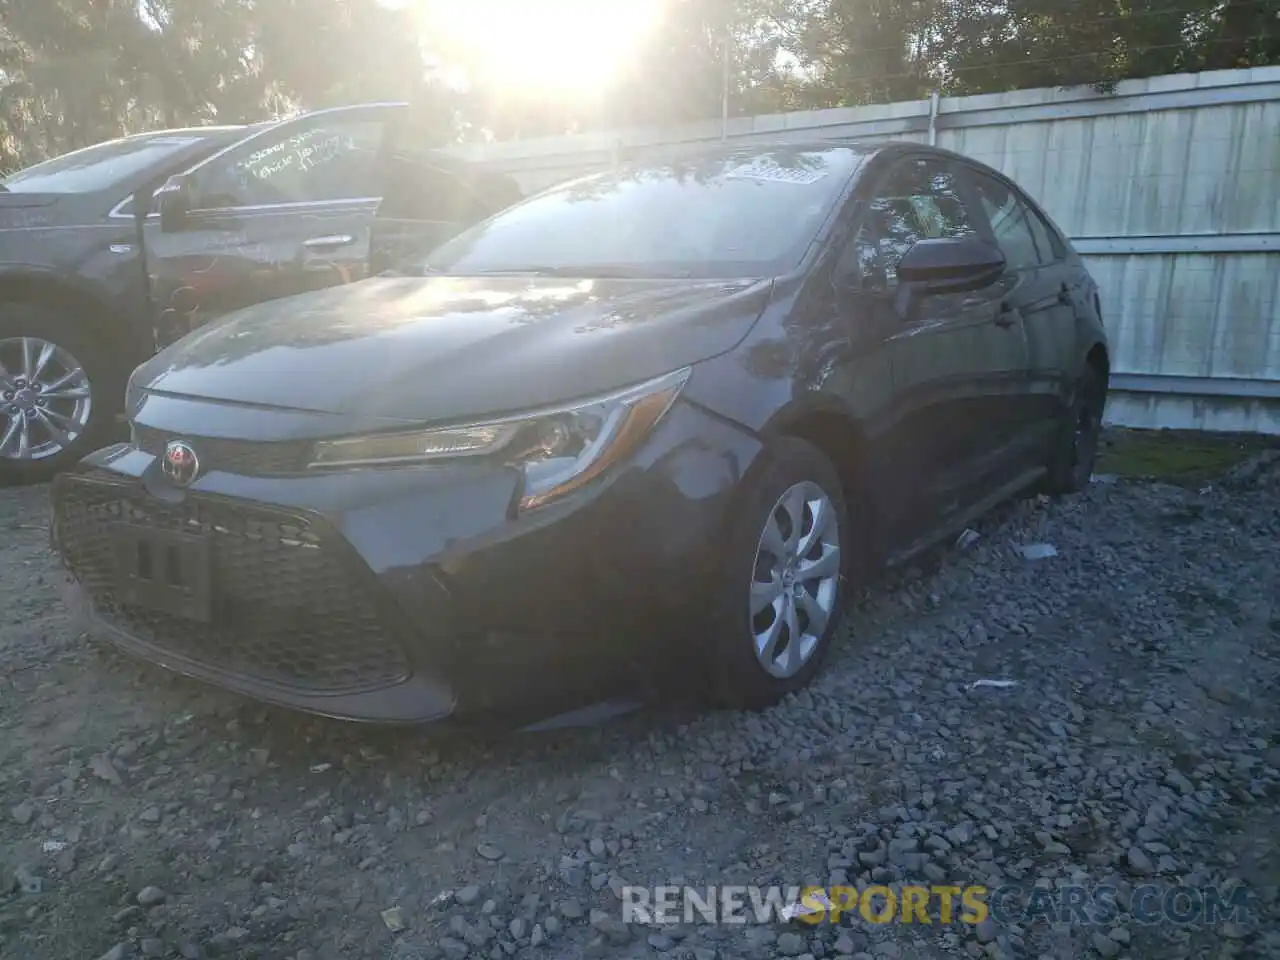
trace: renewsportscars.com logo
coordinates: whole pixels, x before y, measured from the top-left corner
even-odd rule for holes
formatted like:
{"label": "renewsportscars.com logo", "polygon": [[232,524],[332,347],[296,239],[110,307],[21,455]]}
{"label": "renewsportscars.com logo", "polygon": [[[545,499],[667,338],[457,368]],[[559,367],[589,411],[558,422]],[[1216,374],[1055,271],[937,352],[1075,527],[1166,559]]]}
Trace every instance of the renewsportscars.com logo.
{"label": "renewsportscars.com logo", "polygon": [[844,922],[978,925],[990,918],[1001,925],[1042,919],[1052,924],[1109,926],[1124,912],[1135,923],[1214,926],[1226,922],[1249,923],[1252,901],[1246,887],[1197,887],[1151,884],[1133,888],[1121,907],[1119,888],[1103,884],[1088,886],[983,886],[939,885],[927,886],[831,886],[725,886],[693,887],[672,885],[652,887],[622,886],[622,922],[649,925],[708,923],[731,924],[798,922],[813,925]]}

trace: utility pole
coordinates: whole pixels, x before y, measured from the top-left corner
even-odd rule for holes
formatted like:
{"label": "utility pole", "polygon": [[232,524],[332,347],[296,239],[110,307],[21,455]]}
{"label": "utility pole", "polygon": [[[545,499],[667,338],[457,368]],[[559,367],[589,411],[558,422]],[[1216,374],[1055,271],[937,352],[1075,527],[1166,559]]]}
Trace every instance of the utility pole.
{"label": "utility pole", "polygon": [[722,111],[721,138],[722,142],[727,140],[728,130],[731,68],[731,51],[732,33],[731,18],[726,14],[724,32],[722,58]]}

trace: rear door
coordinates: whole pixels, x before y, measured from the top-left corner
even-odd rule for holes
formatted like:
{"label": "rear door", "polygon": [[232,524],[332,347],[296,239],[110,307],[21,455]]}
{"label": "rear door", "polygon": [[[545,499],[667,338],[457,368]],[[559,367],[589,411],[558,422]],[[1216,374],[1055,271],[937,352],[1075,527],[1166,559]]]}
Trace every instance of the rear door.
{"label": "rear door", "polygon": [[991,239],[1001,248],[1007,259],[1006,298],[1016,310],[1027,336],[1028,358],[1024,404],[1020,405],[1017,427],[1026,466],[1044,463],[1044,449],[1060,411],[1067,375],[1063,359],[1070,356],[1075,320],[1066,250],[1025,197],[1011,183],[989,171],[965,163],[964,168]]}
{"label": "rear door", "polygon": [[[893,472],[910,485],[910,511],[924,534],[939,516],[952,513],[988,493],[1008,470],[1007,458],[1025,382],[1027,343],[1021,326],[1006,308],[1004,283],[983,290],[924,298],[914,320],[897,319],[897,327],[886,340],[895,400],[894,456],[902,466]],[[876,236],[884,291],[891,298],[897,286],[896,266],[914,243],[926,238],[954,237],[981,232],[981,223],[951,161],[935,154],[900,159],[874,190],[865,225]]]}
{"label": "rear door", "polygon": [[380,156],[387,130],[404,107],[390,103],[322,111],[264,129],[196,166],[187,173],[192,209],[181,229],[165,231],[156,212],[148,216],[143,228],[146,261],[160,344],[168,343],[216,316],[253,303],[363,278],[368,272],[371,226],[381,193]]}

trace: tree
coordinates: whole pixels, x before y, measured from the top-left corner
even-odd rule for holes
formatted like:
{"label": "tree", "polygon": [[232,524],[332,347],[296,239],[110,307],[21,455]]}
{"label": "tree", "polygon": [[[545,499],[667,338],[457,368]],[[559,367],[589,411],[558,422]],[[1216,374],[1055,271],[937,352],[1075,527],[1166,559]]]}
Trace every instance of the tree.
{"label": "tree", "polygon": [[[196,123],[253,121],[301,109],[363,100],[402,99],[422,80],[422,51],[407,13],[386,8],[375,0],[0,0],[0,167],[6,168],[137,130]],[[299,24],[306,25],[307,42],[299,43]]]}
{"label": "tree", "polygon": [[1252,66],[1280,62],[1280,13],[1271,0],[922,0],[779,0],[775,21],[786,38],[785,47],[801,65],[807,81],[798,88],[798,102],[812,107],[921,98],[934,88],[948,94],[967,94],[1049,86],[1092,84],[1107,88],[1120,80],[1175,72]]}
{"label": "tree", "polygon": [[[404,5],[393,9],[380,0],[0,0],[0,170],[128,132],[190,123],[255,121],[303,109],[366,100],[416,99],[441,143],[461,135],[530,136],[719,117],[727,84],[732,115],[921,98],[934,88],[953,95],[1075,83],[1108,86],[1122,79],[1176,72],[1280,63],[1280,15],[1273,0],[666,0],[661,21],[638,45],[611,84],[581,99],[496,86],[471,51],[452,44],[436,15],[448,7]],[[428,61],[433,59],[471,74],[467,90],[429,80]]]}

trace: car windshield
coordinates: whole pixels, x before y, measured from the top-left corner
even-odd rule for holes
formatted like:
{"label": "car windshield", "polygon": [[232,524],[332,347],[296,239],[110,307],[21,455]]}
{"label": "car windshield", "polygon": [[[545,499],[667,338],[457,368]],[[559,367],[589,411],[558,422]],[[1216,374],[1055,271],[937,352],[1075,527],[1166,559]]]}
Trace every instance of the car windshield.
{"label": "car windshield", "polygon": [[770,276],[798,266],[864,155],[847,147],[807,149],[784,149],[642,164],[558,186],[496,215],[441,246],[426,259],[426,272],[462,275],[514,272],[570,276],[701,277]]}
{"label": "car windshield", "polygon": [[152,134],[135,136],[102,143],[65,154],[20,170],[0,181],[0,186],[11,192],[71,194],[88,193],[106,190],[157,163],[204,139],[199,134]]}

